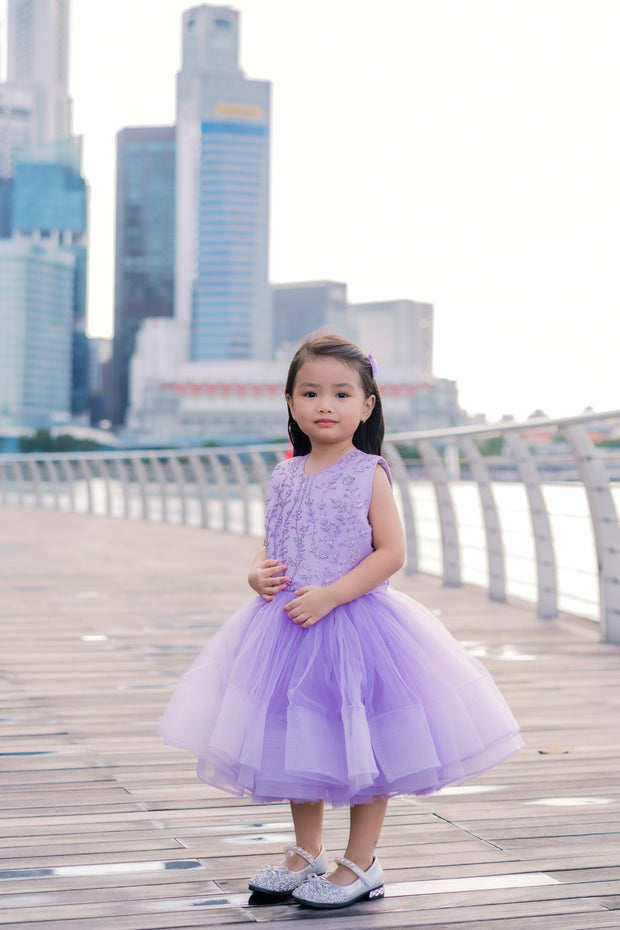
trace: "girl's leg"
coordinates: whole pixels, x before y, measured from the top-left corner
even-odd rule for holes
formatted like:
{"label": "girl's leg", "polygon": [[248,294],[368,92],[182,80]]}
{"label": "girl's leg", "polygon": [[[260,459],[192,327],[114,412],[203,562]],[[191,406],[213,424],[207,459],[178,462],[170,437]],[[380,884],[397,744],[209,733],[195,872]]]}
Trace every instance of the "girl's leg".
{"label": "girl's leg", "polygon": [[[314,803],[302,803],[290,802],[291,811],[295,830],[296,844],[314,856],[318,855],[322,847],[322,836],[324,804],[322,800]],[[292,871],[298,871],[307,867],[308,862],[296,854],[292,854],[286,861],[286,866]]]}
{"label": "girl's leg", "polygon": [[[373,862],[375,849],[378,842],[387,807],[387,798],[377,797],[371,804],[360,804],[351,808],[350,815],[350,830],[348,843],[344,856],[366,871]],[[330,881],[339,885],[347,885],[358,878],[350,869],[338,864],[337,870],[328,876]]]}

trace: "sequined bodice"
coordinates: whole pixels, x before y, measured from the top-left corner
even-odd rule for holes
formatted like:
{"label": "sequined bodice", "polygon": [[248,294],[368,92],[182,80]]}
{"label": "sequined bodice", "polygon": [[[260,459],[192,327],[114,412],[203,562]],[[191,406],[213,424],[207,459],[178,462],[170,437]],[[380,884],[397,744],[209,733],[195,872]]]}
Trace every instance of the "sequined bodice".
{"label": "sequined bodice", "polygon": [[372,552],[372,529],[367,519],[376,465],[381,464],[389,475],[389,470],[384,458],[367,454],[356,449],[322,472],[306,475],[304,471],[307,455],[280,462],[273,471],[266,502],[266,550],[269,558],[277,558],[288,566],[287,575],[291,578],[290,591],[311,584],[326,586],[347,573]]}

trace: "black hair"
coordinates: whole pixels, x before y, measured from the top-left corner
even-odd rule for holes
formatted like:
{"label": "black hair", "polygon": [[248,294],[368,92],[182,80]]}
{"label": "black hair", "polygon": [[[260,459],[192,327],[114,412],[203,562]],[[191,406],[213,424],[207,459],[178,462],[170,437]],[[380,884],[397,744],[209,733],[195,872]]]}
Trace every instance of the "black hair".
{"label": "black hair", "polygon": [[[364,452],[380,456],[385,429],[381,400],[377,384],[373,374],[371,362],[367,355],[348,339],[337,335],[327,335],[310,336],[297,350],[290,364],[285,389],[285,396],[292,397],[298,371],[304,363],[311,359],[329,357],[335,358],[358,372],[365,397],[375,396],[375,404],[371,413],[365,423],[360,422],[352,438],[354,446]],[[288,432],[294,451],[294,456],[307,455],[311,450],[311,443],[309,438],[296,423],[289,408],[288,413]]]}

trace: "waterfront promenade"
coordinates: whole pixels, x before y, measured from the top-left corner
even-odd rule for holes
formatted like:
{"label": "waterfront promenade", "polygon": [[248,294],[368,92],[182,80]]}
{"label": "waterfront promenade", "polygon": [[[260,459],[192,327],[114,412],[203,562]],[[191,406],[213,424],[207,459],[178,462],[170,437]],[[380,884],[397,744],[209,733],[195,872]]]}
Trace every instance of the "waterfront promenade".
{"label": "waterfront promenade", "polygon": [[[0,925],[27,930],[121,930],[285,924],[292,930],[317,919],[322,929],[427,928],[450,930],[591,930],[620,927],[620,647],[599,643],[597,631],[583,620],[537,621],[533,608],[490,602],[481,589],[443,588],[436,577],[398,575],[395,585],[428,605],[489,667],[521,723],[527,746],[518,756],[469,785],[426,798],[391,801],[379,854],[386,873],[386,898],[340,911],[307,911],[289,903],[260,906],[248,898],[247,877],[261,862],[277,862],[280,848],[293,837],[287,805],[253,806],[204,786],[195,777],[191,757],[162,745],[154,730],[174,683],[204,642],[250,593],[244,579],[257,539],[177,525],[0,506]],[[326,812],[326,847],[332,855],[341,853],[346,831],[346,812]]]}

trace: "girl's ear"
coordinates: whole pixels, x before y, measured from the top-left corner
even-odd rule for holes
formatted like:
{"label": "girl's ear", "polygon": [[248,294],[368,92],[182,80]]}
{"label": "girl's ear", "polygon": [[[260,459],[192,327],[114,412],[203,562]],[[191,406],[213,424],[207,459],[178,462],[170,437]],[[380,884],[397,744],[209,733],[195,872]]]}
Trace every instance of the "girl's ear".
{"label": "girl's ear", "polygon": [[363,408],[363,421],[367,420],[374,408],[376,403],[376,397],[373,393],[373,395],[368,396],[365,400]]}
{"label": "girl's ear", "polygon": [[294,421],[294,418],[295,420],[293,401],[291,395],[287,394],[286,393],[285,397],[290,413]]}

